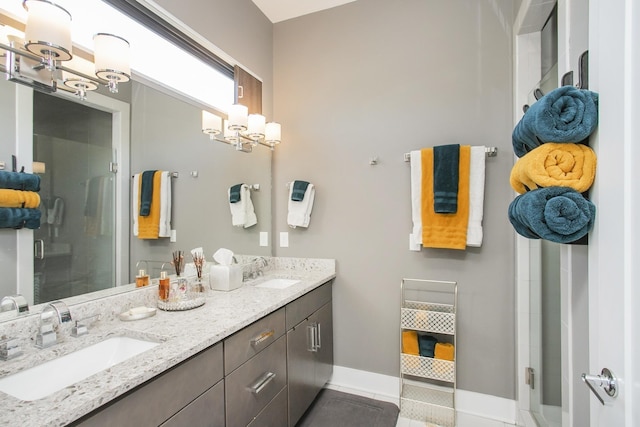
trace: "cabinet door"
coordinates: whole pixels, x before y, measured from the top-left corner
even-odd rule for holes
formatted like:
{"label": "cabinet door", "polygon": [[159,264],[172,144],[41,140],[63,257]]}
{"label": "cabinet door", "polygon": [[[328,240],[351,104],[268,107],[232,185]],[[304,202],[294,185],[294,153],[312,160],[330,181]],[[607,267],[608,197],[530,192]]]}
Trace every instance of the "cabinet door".
{"label": "cabinet door", "polygon": [[287,332],[287,350],[289,401],[289,426],[294,426],[312,402],[317,392],[315,381],[315,362],[311,336],[314,332],[312,323],[307,320],[304,320]]}
{"label": "cabinet door", "polygon": [[332,316],[332,302],[326,304],[313,315],[313,321],[316,325],[317,331],[316,347],[318,351],[314,354],[315,358],[315,384],[318,392],[322,388],[331,377],[333,370],[333,339]]}
{"label": "cabinet door", "polygon": [[262,82],[245,70],[236,65],[234,69],[235,102],[247,106],[249,114],[262,114]]}

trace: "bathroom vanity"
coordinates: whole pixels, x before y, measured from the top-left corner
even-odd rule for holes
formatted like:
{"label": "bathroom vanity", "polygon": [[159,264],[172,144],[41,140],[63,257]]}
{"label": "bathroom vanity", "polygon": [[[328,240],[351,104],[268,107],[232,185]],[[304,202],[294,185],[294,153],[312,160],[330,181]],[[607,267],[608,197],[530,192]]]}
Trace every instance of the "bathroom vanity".
{"label": "bathroom vanity", "polygon": [[[211,291],[202,307],[182,312],[158,312],[155,316],[137,321],[125,322],[118,320],[117,314],[136,305],[151,305],[157,292],[157,285],[97,302],[91,307],[69,306],[74,319],[100,307],[103,317],[89,328],[89,334],[79,338],[71,338],[64,329],[59,334],[61,343],[44,350],[26,348],[24,355],[12,361],[0,362],[1,377],[112,336],[131,336],[160,342],[155,348],[38,400],[24,401],[0,392],[0,425],[147,426],[293,426],[308,407],[324,384],[330,379],[333,367],[332,317],[331,302],[335,264],[333,260],[304,260],[272,258],[272,267],[260,277],[231,292]],[[282,289],[255,286],[272,278],[296,279],[296,283]]]}

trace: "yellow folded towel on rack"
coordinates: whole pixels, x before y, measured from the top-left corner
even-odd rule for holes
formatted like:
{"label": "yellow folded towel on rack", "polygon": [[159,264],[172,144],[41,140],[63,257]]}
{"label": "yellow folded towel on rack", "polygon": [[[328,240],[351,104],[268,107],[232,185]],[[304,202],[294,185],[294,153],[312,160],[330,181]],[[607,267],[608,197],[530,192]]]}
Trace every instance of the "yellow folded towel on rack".
{"label": "yellow folded towel on rack", "polygon": [[[159,239],[160,223],[160,214],[161,202],[160,198],[161,186],[161,181],[162,171],[155,171],[153,178],[153,190],[150,211],[148,216],[141,216],[138,214],[138,239]],[[142,194],[141,188],[142,180],[140,179],[140,185],[138,194]],[[137,213],[139,210],[140,200],[139,199],[135,201],[138,206]]]}
{"label": "yellow folded towel on rack", "polygon": [[597,159],[594,151],[589,147],[583,144],[565,143],[557,143],[549,142],[541,145],[529,152],[518,160],[512,169],[510,177],[510,182],[513,189],[520,194],[542,187],[558,186],[571,188],[581,193],[587,191],[593,183],[595,176]]}
{"label": "yellow folded towel on rack", "polygon": [[408,330],[402,332],[402,353],[419,356],[418,336],[416,331]]}
{"label": "yellow folded towel on rack", "polygon": [[454,361],[454,356],[455,352],[454,345],[450,343],[436,343],[434,351],[434,357],[437,359],[452,361]]}
{"label": "yellow folded towel on rack", "polygon": [[433,148],[421,149],[422,171],[422,242],[423,247],[456,249],[464,250],[466,246],[469,211],[469,188],[470,166],[470,146],[461,146],[459,156],[458,208],[456,213],[435,213],[434,208],[433,179]]}
{"label": "yellow folded towel on rack", "polygon": [[0,189],[0,207],[11,208],[38,208],[40,204],[40,197],[38,193],[31,191],[27,191],[8,189]]}

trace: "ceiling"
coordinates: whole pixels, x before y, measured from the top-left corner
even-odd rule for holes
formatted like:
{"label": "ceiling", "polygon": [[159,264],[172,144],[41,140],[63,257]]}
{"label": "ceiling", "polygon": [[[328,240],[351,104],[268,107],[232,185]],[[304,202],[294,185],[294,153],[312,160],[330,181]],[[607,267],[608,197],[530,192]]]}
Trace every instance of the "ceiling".
{"label": "ceiling", "polygon": [[252,0],[271,21],[273,23],[279,22],[300,16],[331,8],[345,4],[357,0]]}

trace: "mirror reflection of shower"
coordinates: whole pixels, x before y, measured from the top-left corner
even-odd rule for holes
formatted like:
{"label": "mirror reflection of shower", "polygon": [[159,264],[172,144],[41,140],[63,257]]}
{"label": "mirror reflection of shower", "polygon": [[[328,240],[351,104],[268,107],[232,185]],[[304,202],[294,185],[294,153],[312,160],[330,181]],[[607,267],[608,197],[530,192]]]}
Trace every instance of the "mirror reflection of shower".
{"label": "mirror reflection of shower", "polygon": [[112,118],[111,114],[60,97],[34,92],[33,103],[33,158],[41,173],[41,207],[42,213],[41,228],[34,231],[34,304],[99,290],[115,286],[114,250],[115,236],[115,176],[108,169],[115,156],[112,146]]}

